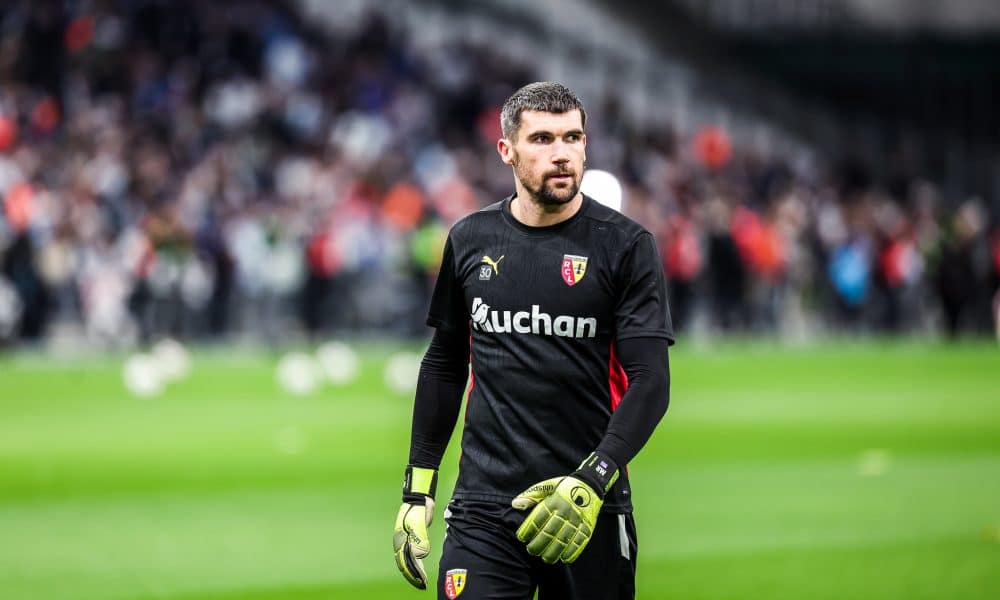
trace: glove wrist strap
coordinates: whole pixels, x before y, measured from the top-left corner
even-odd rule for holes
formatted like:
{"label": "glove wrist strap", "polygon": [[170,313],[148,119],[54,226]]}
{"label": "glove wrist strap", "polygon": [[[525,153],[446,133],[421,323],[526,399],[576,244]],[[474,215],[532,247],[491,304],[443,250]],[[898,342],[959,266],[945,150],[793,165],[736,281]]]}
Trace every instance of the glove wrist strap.
{"label": "glove wrist strap", "polygon": [[424,468],[408,465],[405,471],[403,489],[403,502],[415,502],[422,503],[424,497],[435,498],[438,475],[437,469]]}
{"label": "glove wrist strap", "polygon": [[594,451],[583,461],[577,471],[572,474],[589,485],[603,498],[617,480],[619,475],[618,465],[606,454],[600,451]]}

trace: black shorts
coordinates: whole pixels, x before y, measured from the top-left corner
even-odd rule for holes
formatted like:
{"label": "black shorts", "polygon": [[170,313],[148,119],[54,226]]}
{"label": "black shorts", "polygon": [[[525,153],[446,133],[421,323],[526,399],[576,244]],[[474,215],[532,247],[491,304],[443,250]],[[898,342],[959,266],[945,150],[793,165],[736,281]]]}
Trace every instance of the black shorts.
{"label": "black shorts", "polygon": [[579,558],[572,564],[557,563],[550,565],[527,553],[526,545],[517,539],[515,533],[528,512],[493,503],[453,500],[445,511],[446,531],[437,584],[438,600],[532,600],[537,588],[539,600],[633,600],[635,596],[635,583],[637,540],[634,520],[631,514],[601,514],[591,540]]}

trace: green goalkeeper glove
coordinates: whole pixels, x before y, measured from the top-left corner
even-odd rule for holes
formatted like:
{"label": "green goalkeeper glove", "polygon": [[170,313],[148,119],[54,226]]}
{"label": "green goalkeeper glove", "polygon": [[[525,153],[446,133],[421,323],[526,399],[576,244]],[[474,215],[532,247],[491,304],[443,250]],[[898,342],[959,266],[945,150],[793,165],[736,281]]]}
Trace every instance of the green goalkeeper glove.
{"label": "green goalkeeper glove", "polygon": [[406,580],[418,589],[427,589],[427,578],[422,559],[428,555],[430,550],[430,542],[427,529],[433,519],[434,502],[437,480],[437,471],[433,469],[407,466],[405,473],[403,492],[403,502],[396,517],[393,541],[396,564]]}
{"label": "green goalkeeper glove", "polygon": [[517,538],[527,544],[527,549],[530,554],[541,557],[544,562],[551,564],[559,560],[568,563],[574,562],[584,550],[592,535],[604,500],[604,496],[618,478],[618,469],[614,461],[602,453],[594,452],[580,466],[577,471],[567,476],[552,478],[535,484],[513,499],[512,505],[515,509],[522,510],[534,507],[517,531]]}

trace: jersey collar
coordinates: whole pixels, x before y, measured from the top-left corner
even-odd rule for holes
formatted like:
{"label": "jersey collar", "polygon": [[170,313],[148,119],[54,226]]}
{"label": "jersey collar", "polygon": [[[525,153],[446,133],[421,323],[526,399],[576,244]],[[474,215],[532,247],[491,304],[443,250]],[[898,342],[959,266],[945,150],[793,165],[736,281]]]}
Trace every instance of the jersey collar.
{"label": "jersey collar", "polygon": [[506,222],[512,227],[523,233],[530,235],[545,235],[562,230],[578,220],[589,210],[593,199],[583,193],[583,200],[577,212],[569,218],[561,222],[552,225],[536,227],[527,225],[517,220],[512,214],[510,206],[512,201],[516,196],[516,192],[503,199],[501,206],[501,212]]}

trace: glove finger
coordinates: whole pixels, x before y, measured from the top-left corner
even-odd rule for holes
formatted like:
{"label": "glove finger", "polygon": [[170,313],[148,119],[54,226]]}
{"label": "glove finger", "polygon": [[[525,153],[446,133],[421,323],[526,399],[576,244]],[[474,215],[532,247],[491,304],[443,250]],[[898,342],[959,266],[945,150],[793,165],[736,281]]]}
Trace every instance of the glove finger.
{"label": "glove finger", "polygon": [[427,588],[427,577],[423,565],[422,560],[414,557],[412,552],[411,545],[407,543],[397,551],[395,555],[397,566],[404,577],[411,585],[422,590]]}
{"label": "glove finger", "polygon": [[522,492],[518,496],[514,498],[511,504],[515,509],[524,510],[533,507],[553,493],[562,477],[557,477],[538,482]]}
{"label": "glove finger", "polygon": [[528,543],[527,548],[529,553],[533,555],[545,557],[554,552],[557,559],[560,554],[563,543],[558,537],[566,525],[566,521],[553,514],[544,524],[539,531]]}
{"label": "glove finger", "polygon": [[525,510],[533,507],[538,504],[539,500],[524,494],[521,494],[513,499],[511,503],[512,507],[518,510]]}
{"label": "glove finger", "polygon": [[542,530],[537,535],[527,541],[527,545],[526,548],[529,554],[535,556],[540,556],[547,551],[551,544],[555,543],[554,538]]}
{"label": "glove finger", "polygon": [[551,514],[547,507],[543,504],[535,507],[528,515],[515,534],[520,542],[527,542],[534,538],[550,518]]}
{"label": "glove finger", "polygon": [[551,534],[547,533],[546,529],[552,521],[552,517],[540,507],[535,509],[535,512],[546,516],[545,521],[532,523],[532,535],[526,537],[520,541],[526,542],[528,553],[534,555],[540,555],[550,543],[552,539]]}
{"label": "glove finger", "polygon": [[552,536],[552,541],[544,551],[540,555],[545,563],[552,564],[558,561],[565,551],[568,543],[572,540],[576,533],[576,529],[571,523],[555,518],[551,522],[555,524],[547,529],[546,533]]}
{"label": "glove finger", "polygon": [[590,540],[590,535],[579,529],[571,541],[565,548],[559,559],[568,564],[573,562],[580,556]]}
{"label": "glove finger", "polygon": [[546,564],[553,564],[558,561],[564,549],[564,544],[554,537],[551,542],[543,551],[539,556]]}

